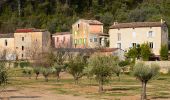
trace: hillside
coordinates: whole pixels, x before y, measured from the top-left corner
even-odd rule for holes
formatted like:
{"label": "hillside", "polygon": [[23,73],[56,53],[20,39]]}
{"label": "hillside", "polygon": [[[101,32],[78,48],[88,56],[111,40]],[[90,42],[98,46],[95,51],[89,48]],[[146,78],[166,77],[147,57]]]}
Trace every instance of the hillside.
{"label": "hillside", "polygon": [[77,19],[81,18],[90,19],[95,19],[99,20],[104,23],[106,33],[108,31],[108,27],[115,21],[122,22],[145,21],[158,21],[162,18],[166,21],[169,26],[170,24],[170,0],[1,0],[0,3],[0,32],[3,33],[13,32],[16,28],[23,28],[27,27],[28,28],[32,27],[39,28],[43,28],[47,29],[51,32],[53,33],[57,31],[70,31],[72,23],[74,23]]}

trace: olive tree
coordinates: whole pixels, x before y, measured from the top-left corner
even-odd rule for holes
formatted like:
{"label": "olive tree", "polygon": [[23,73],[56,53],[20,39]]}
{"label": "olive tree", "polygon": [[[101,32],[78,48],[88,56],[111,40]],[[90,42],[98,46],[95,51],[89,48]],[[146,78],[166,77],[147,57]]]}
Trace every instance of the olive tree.
{"label": "olive tree", "polygon": [[146,98],[146,86],[149,80],[150,80],[154,77],[159,73],[159,66],[155,64],[151,64],[150,66],[148,65],[144,65],[146,64],[139,62],[141,63],[137,63],[135,66],[134,71],[134,75],[140,82],[141,80],[142,86],[141,100],[145,100]]}
{"label": "olive tree", "polygon": [[89,65],[87,65],[91,67],[92,66],[91,72],[92,72],[98,82],[99,86],[99,92],[102,92],[103,90],[103,86],[105,82],[109,80],[112,74],[111,60],[109,56],[98,55],[94,55],[90,57],[89,60]]}
{"label": "olive tree", "polygon": [[68,66],[67,70],[74,78],[75,84],[78,84],[78,80],[82,77],[83,77],[84,73],[83,72],[84,69],[87,65],[86,60],[83,55],[78,55],[76,56],[71,59],[70,60],[68,64]]}
{"label": "olive tree", "polygon": [[41,71],[41,67],[36,66],[32,68],[34,69],[33,70],[36,75],[36,80],[38,80],[38,77]]}
{"label": "olive tree", "polygon": [[46,82],[48,82],[48,79],[49,75],[55,72],[55,69],[52,67],[41,67],[41,73],[42,73],[44,77]]}

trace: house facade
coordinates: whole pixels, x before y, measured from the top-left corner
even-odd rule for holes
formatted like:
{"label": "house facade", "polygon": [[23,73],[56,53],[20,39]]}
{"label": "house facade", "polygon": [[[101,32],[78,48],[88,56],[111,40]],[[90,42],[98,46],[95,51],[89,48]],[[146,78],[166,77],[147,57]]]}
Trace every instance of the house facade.
{"label": "house facade", "polygon": [[72,44],[74,48],[93,48],[102,47],[106,47],[106,41],[108,41],[108,35],[103,33],[103,23],[100,22],[96,20],[87,20],[81,19],[79,20],[72,25],[72,30],[73,44]]}
{"label": "house facade", "polygon": [[160,22],[141,22],[123,23],[115,23],[110,27],[109,31],[110,39],[109,37],[110,43],[110,48],[119,48],[125,51],[126,51],[130,50],[128,49],[134,47],[143,43],[148,43],[152,51],[155,55],[160,55],[161,44],[162,45],[167,45],[168,47],[168,31],[167,24],[161,20]]}
{"label": "house facade", "polygon": [[1,47],[0,52],[0,60],[5,60],[3,59],[8,60],[15,60],[16,58],[14,46],[14,37],[13,33],[8,33],[10,34],[0,34],[0,49]]}
{"label": "house facade", "polygon": [[49,32],[45,30],[39,29],[29,28],[31,29],[17,29],[14,34],[14,39],[15,49],[17,57],[17,59],[34,59],[35,56],[43,52],[48,52],[49,49],[51,44],[51,37]]}
{"label": "house facade", "polygon": [[72,34],[69,32],[60,32],[53,34],[52,37],[53,46],[56,48],[72,48]]}

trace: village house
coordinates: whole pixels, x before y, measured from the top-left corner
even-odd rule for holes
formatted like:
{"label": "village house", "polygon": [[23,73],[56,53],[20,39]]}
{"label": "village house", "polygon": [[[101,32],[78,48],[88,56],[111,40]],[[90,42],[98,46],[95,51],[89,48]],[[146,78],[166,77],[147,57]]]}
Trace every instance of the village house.
{"label": "village house", "polygon": [[50,32],[46,31],[48,30],[40,29],[31,28],[29,29],[17,29],[14,34],[14,41],[15,49],[17,57],[17,59],[34,59],[35,56],[43,52],[48,52],[49,49],[51,44],[51,37]]}
{"label": "village house", "polygon": [[87,20],[81,19],[79,20],[72,25],[72,31],[73,43],[73,47],[76,48],[91,48],[106,47],[107,43],[105,42],[108,42],[108,34],[104,34],[103,31],[103,23],[100,22],[96,20]]}
{"label": "village house", "polygon": [[72,34],[69,32],[58,32],[54,34],[53,33],[52,38],[53,46],[56,48],[71,48],[72,46]]}
{"label": "village house", "polygon": [[0,49],[1,47],[0,52],[0,60],[5,60],[3,59],[8,60],[15,60],[16,58],[14,47],[14,34],[13,33],[10,33],[6,34],[0,34]]}
{"label": "village house", "polygon": [[109,31],[110,39],[110,48],[119,48],[125,51],[127,51],[130,49],[128,48],[135,47],[143,43],[148,43],[150,47],[151,48],[153,53],[157,56],[161,55],[160,54],[161,45],[167,45],[168,47],[168,30],[166,22],[165,23],[162,19],[160,22],[141,22],[123,23],[119,23],[115,22],[110,28]]}

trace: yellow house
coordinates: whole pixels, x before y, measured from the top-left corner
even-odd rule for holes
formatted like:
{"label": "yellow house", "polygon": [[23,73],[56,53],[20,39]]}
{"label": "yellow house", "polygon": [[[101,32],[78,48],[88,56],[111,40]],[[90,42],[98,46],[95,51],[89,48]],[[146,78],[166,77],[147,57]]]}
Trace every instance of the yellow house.
{"label": "yellow house", "polygon": [[123,23],[119,23],[115,22],[110,28],[109,31],[110,39],[110,48],[120,48],[124,50],[124,51],[128,51],[129,49],[130,48],[141,44],[144,43],[148,42],[150,47],[155,55],[160,55],[161,44],[162,45],[164,44],[168,46],[168,31],[167,24],[163,21],[162,20],[159,22],[141,22]]}
{"label": "yellow house", "polygon": [[16,56],[15,54],[14,43],[14,35],[11,33],[7,34],[0,34],[0,49],[1,47],[0,52],[0,59],[2,60],[6,59],[4,60],[15,60]]}
{"label": "yellow house", "polygon": [[51,37],[49,32],[45,30],[41,29],[29,28],[31,29],[17,29],[15,33],[14,34],[14,41],[15,47],[17,58],[18,59],[35,59],[35,56],[39,55],[40,53],[47,52],[49,50],[51,43]]}

